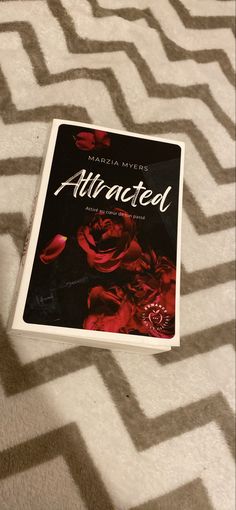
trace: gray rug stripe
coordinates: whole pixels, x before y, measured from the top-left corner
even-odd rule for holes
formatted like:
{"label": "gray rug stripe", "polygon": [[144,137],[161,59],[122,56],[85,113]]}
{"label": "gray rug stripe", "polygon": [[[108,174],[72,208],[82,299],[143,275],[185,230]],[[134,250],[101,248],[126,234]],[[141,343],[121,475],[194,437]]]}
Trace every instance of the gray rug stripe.
{"label": "gray rug stripe", "polygon": [[[113,72],[110,68],[102,69],[95,69],[85,68],[72,71],[75,78],[84,78],[102,81],[108,90],[115,111],[126,129],[132,131],[147,134],[185,133],[190,137],[201,157],[208,167],[209,170],[219,184],[234,182],[235,176],[234,169],[228,168],[223,169],[218,160],[207,139],[191,120],[183,119],[174,119],[170,121],[160,122],[135,123],[132,117],[120,86]],[[6,124],[23,121],[27,121],[50,120],[54,117],[62,118],[64,117],[70,120],[81,120],[81,122],[92,122],[85,109],[74,105],[74,106],[55,105],[46,107],[39,107],[34,109],[18,110],[12,102],[10,91],[8,87],[7,82],[2,72],[0,72],[0,88],[3,92],[0,108],[3,119]],[[67,72],[63,73],[63,77],[67,76]]]}
{"label": "gray rug stripe", "polygon": [[42,162],[42,158],[38,157],[29,157],[22,157],[10,158],[0,159],[0,176],[11,176],[15,175],[24,174],[34,175],[39,173],[41,166]]}
{"label": "gray rug stripe", "polygon": [[[194,60],[199,63],[208,63],[217,61],[223,72],[231,84],[235,85],[235,72],[227,55],[224,50],[218,49],[188,50],[178,45],[166,35],[164,30],[159,22],[152,13],[151,9],[147,8],[142,10],[137,8],[130,7],[118,9],[110,9],[101,7],[97,0],[88,0],[92,8],[94,17],[103,17],[117,15],[127,20],[132,21],[140,19],[145,19],[150,28],[156,30],[160,37],[167,56],[170,61],[176,61],[190,59]],[[53,4],[56,0],[47,0],[50,7],[53,8]]]}
{"label": "gray rug stripe", "polygon": [[[166,35],[160,24],[149,8],[143,9],[133,8],[109,9],[101,7],[96,0],[88,0],[90,3],[93,11],[93,15],[97,17],[101,17],[117,15],[130,21],[134,21],[140,19],[145,19],[149,26],[157,31],[160,37],[167,56],[170,61],[175,61],[191,59],[199,63],[208,63],[217,61],[222,71],[232,85],[235,85],[235,75],[234,70],[228,57],[224,50],[218,49],[188,50],[178,45]],[[47,0],[48,5],[54,15],[57,16],[57,7],[59,7],[62,12],[63,7],[59,0]],[[65,26],[62,15],[60,22]],[[9,2],[13,0],[0,0],[3,2]],[[29,1],[39,1],[37,0],[26,0]],[[22,0],[16,0],[20,2]]]}
{"label": "gray rug stripe", "polygon": [[3,479],[39,465],[56,458],[59,456],[63,457],[69,469],[71,475],[80,492],[88,510],[114,510],[113,504],[96,467],[93,462],[92,458],[89,454],[85,443],[76,424],[72,423],[37,437],[0,452],[0,479]]}
{"label": "gray rug stripe", "polygon": [[235,34],[235,21],[233,16],[199,16],[195,15],[195,16],[191,15],[187,8],[183,4],[180,0],[169,0],[169,2],[175,10],[186,28],[206,30],[213,29],[224,28],[228,28],[232,30],[233,34]]}
{"label": "gray rug stripe", "polygon": [[[136,67],[143,82],[147,92],[150,97],[158,97],[169,98],[186,97],[197,98],[203,101],[209,108],[218,121],[226,128],[233,140],[235,136],[234,124],[214,98],[207,84],[200,84],[189,86],[178,86],[174,84],[164,83],[161,84],[157,83],[148,65],[134,44],[123,41],[106,42],[100,41],[88,41],[79,38],[83,45],[76,53],[91,53],[99,51],[99,46],[101,52],[121,51],[125,51]],[[21,38],[23,46],[29,57],[38,83],[41,84],[47,84],[59,81],[58,77],[64,74],[60,73],[51,74],[48,69],[36,35],[33,27],[30,23],[21,21],[15,21],[0,24],[0,32],[17,31]],[[72,20],[69,19],[66,25],[67,29],[75,31]],[[68,70],[64,79],[70,78],[70,73],[75,70]],[[70,15],[64,10],[68,19]],[[74,37],[78,39],[78,35],[75,32]]]}
{"label": "gray rug stripe", "polygon": [[2,118],[5,124],[11,124],[30,121],[31,122],[37,121],[50,122],[54,118],[65,118],[68,120],[74,120],[88,123],[92,121],[85,108],[74,105],[69,105],[55,104],[51,106],[45,106],[22,110],[17,109],[12,101],[11,93],[4,75],[0,68],[0,89],[1,93],[0,102],[0,110]]}
{"label": "gray rug stripe", "polygon": [[[207,83],[188,86],[180,86],[169,83],[158,83],[144,58],[143,58],[134,44],[123,41],[115,41],[116,49],[113,48],[114,51],[124,51],[134,64],[144,85],[148,95],[151,97],[161,97],[166,99],[171,98],[186,97],[200,100],[207,105],[211,112],[215,117],[217,121],[223,125],[230,135],[233,140],[235,136],[234,124],[214,98]],[[33,27],[30,23],[23,21],[14,21],[0,24],[0,32],[17,31],[21,38],[23,46],[29,57],[36,77],[39,84],[47,84],[56,82],[58,74],[51,74],[46,65],[43,53],[41,49],[35,32]],[[111,52],[110,43],[101,42],[102,46],[101,52]],[[92,49],[88,48],[88,41],[84,41],[87,47],[87,53],[93,53]],[[72,70],[66,70],[67,76]],[[94,43],[91,40],[89,43]]]}
{"label": "gray rug stripe", "polygon": [[[41,358],[33,362],[22,365],[9,340],[4,328],[0,327],[0,343],[1,347],[0,368],[0,373],[5,393],[10,396],[32,388],[68,374],[74,372],[91,364],[97,364],[97,360],[101,355],[101,359],[105,359],[105,370],[107,369],[106,364],[106,357],[110,355],[108,351],[83,347],[73,347],[62,352],[47,357]],[[181,348],[174,348],[169,352],[156,356],[157,362],[163,365],[169,363],[177,362],[190,357],[217,349],[223,345],[234,344],[234,331],[235,321],[231,321],[181,338]]]}
{"label": "gray rug stripe", "polygon": [[194,195],[184,181],[183,196],[183,206],[191,221],[194,225],[195,229],[199,235],[202,235],[223,230],[227,228],[235,227],[235,215],[234,211],[230,211],[225,213],[216,214],[211,216],[206,216],[203,211],[198,204]]}
{"label": "gray rug stripe", "polygon": [[156,361],[162,365],[179,362],[187,358],[212,351],[230,343],[234,348],[235,344],[235,321],[233,320],[228,322],[185,336],[181,338],[181,348],[174,347],[171,351],[159,355],[155,355]]}
{"label": "gray rug stripe", "polygon": [[100,373],[135,446],[140,451],[171,438],[209,423],[215,420],[221,430],[233,455],[234,449],[234,421],[233,414],[226,400],[222,394],[211,395],[207,398],[199,400],[184,407],[178,408],[152,419],[147,418],[142,411],[127,379],[123,371],[109,351],[80,347],[75,347],[25,365],[21,365],[3,330],[2,337],[2,357],[0,361],[0,371],[5,391],[8,396],[16,394],[70,373],[94,364]]}
{"label": "gray rug stripe", "polygon": [[196,291],[204,289],[234,280],[235,274],[235,263],[233,260],[232,262],[224,263],[208,268],[203,269],[192,272],[187,272],[182,266],[181,271],[181,295],[186,295]]}
{"label": "gray rug stripe", "polygon": [[234,414],[224,396],[220,393],[199,400],[183,407],[177,408],[154,418],[147,418],[141,409],[129,383],[126,378],[125,374],[118,365],[113,358],[109,354],[110,358],[106,364],[106,370],[104,366],[104,358],[99,358],[96,365],[102,376],[123,421],[137,450],[144,450],[172,438],[215,421],[221,430],[225,438],[232,455],[235,456],[234,443]]}
{"label": "gray rug stripe", "polygon": [[135,507],[129,510],[213,510],[207,491],[201,479],[197,478],[191,482],[180,487],[160,497]]}
{"label": "gray rug stripe", "polygon": [[[24,403],[24,393],[52,381],[59,387],[67,383],[67,379],[57,383],[55,379],[65,377],[71,373],[91,367],[100,375],[107,389],[109,403],[115,405],[117,411],[114,425],[119,427],[121,419],[136,450],[140,452],[174,438],[195,430],[213,423],[222,435],[220,441],[227,444],[230,452],[234,455],[234,416],[228,401],[220,391],[203,398],[201,393],[191,396],[188,406],[176,407],[176,402],[172,402],[171,410],[153,418],[147,417],[127,375],[110,351],[78,347],[71,347],[61,352],[25,363],[18,356],[4,330],[0,327],[0,374],[7,403],[11,397]],[[114,505],[108,491],[113,494],[113,473],[106,488],[92,453],[85,442],[77,424],[56,425],[54,415],[53,426],[60,428],[38,436],[36,426],[33,438],[0,452],[0,478],[12,477],[11,482],[15,496],[14,475],[38,466],[48,461],[62,457],[88,510],[116,510],[121,504],[114,484],[114,492],[118,499],[118,506]],[[4,32],[17,31],[21,38],[24,49],[31,62],[33,72],[43,94],[43,87],[55,83],[83,78],[104,84],[112,101],[113,107],[126,129],[147,134],[186,133],[191,139],[213,178],[219,185],[234,181],[234,170],[222,168],[211,145],[211,137],[204,136],[200,129],[185,119],[174,119],[168,123],[135,123],[121,85],[111,67],[100,69],[73,69],[52,75],[49,71],[32,23],[13,22],[1,25]],[[134,64],[150,97],[189,97],[202,100],[210,109],[218,122],[222,124],[233,139],[233,123],[213,97],[207,83],[189,87],[178,87],[173,84],[158,84],[147,63],[138,52],[135,44],[124,41],[92,41],[81,39],[76,31],[72,17],[59,0],[47,0],[47,4],[61,27],[60,39],[65,37],[69,52],[76,54],[93,54],[96,63],[96,52],[108,52],[112,59],[112,52],[123,51],[130,60],[130,65]],[[149,8],[143,9],[128,7],[128,0],[124,9],[107,9],[100,7],[99,0],[87,0],[91,6],[94,17],[119,16],[129,21],[131,30],[135,28],[134,20],[142,20],[160,36],[163,47],[170,61],[192,59],[198,62],[218,62],[230,83],[234,83],[234,71],[226,52],[222,50],[187,51],[167,37],[161,25]],[[234,342],[234,320],[181,338],[181,348],[173,348],[171,352],[153,357],[165,373],[165,365],[175,362],[177,371],[181,369],[181,361],[194,356],[197,363],[217,358],[217,352],[208,357],[203,354],[226,346],[229,356]],[[144,500],[155,496],[161,491],[151,492],[146,498],[140,499],[143,503],[128,510],[214,510],[204,483],[205,470],[200,478],[194,479],[182,486],[174,485],[175,489],[152,500]],[[96,119],[91,119],[86,109],[59,104],[20,111],[13,102],[10,87],[2,74],[2,99],[0,105],[4,123],[13,125],[18,122],[37,121],[48,122],[54,117],[90,122]],[[222,231],[235,225],[233,212],[212,215],[208,218],[197,203],[197,196],[184,184],[184,207],[198,235]],[[189,273],[182,267],[182,294],[187,294],[233,280],[233,261]],[[186,37],[189,28],[196,30],[196,38],[201,36],[203,30],[220,28],[234,30],[233,16],[194,16],[188,9],[187,0],[168,0],[175,10],[174,19],[177,15],[185,27]],[[20,255],[27,227],[24,215],[20,213],[0,213],[0,234],[10,234]],[[19,157],[0,160],[0,176],[25,174],[32,175],[38,173],[41,157]],[[49,415],[54,412],[49,402],[47,408]],[[138,503],[131,498],[130,506]],[[15,437],[14,443],[22,440]],[[88,6],[88,17],[92,18]],[[212,373],[209,365],[209,378]]]}
{"label": "gray rug stripe", "polygon": [[22,255],[23,248],[27,230],[27,224],[23,214],[19,212],[20,213],[0,213],[0,234],[9,234],[11,235],[20,256]]}
{"label": "gray rug stripe", "polygon": [[[53,83],[65,79],[71,79],[84,78],[97,79],[103,82],[109,93],[115,110],[117,114],[126,128],[133,131],[141,131],[146,134],[154,133],[179,132],[183,132],[189,135],[199,153],[217,182],[224,183],[234,181],[234,169],[223,169],[210,146],[208,141],[202,133],[195,125],[192,121],[185,119],[175,120],[164,122],[150,122],[143,124],[139,124],[135,123],[127,104],[121,87],[114,74],[111,68],[106,69],[76,69],[57,74],[53,76]],[[18,112],[15,106],[10,99],[10,92],[7,88],[7,83],[3,76],[0,83],[8,100],[4,102],[1,109],[4,122],[9,123],[9,112],[14,113],[17,118],[16,120],[38,120],[39,111],[48,111],[43,108]],[[44,83],[48,83],[49,75],[45,62],[38,44],[36,35],[34,33],[34,48],[38,47],[31,58],[34,71],[39,84],[43,81]],[[71,40],[76,48],[70,51],[81,53],[82,41],[77,37],[73,24],[64,8],[63,10],[63,25],[67,20],[66,29],[70,30],[69,35]],[[71,118],[72,108],[70,107],[61,106],[61,112],[60,116],[64,115],[64,111],[68,112],[67,118]],[[84,108],[82,116],[77,106],[73,106],[73,110],[77,109],[75,117],[79,118],[83,118],[85,114]],[[31,46],[31,38],[24,42],[26,51],[32,51]],[[90,52],[95,50],[91,47],[91,43],[96,47],[101,45],[95,41],[89,41]],[[61,12],[60,2],[57,5],[57,14]],[[86,45],[86,52],[88,52],[88,43],[84,41]],[[15,122],[14,121],[11,114],[11,122]],[[109,42],[110,51],[112,46]],[[48,108],[59,108],[54,106]],[[22,119],[22,114],[26,114]]]}
{"label": "gray rug stripe", "polygon": [[[146,134],[152,134],[171,132],[183,132],[190,136],[193,143],[215,179],[217,183],[222,183],[234,182],[235,176],[234,168],[223,169],[210,146],[208,141],[194,123],[185,119],[181,120],[174,120],[169,123],[165,122],[161,123],[153,122],[142,124],[134,123],[130,112],[125,100],[122,90],[111,69],[107,69],[107,74],[110,72],[108,76],[109,80],[105,79],[105,84],[110,94],[113,105],[116,112],[125,127],[132,131],[140,131]],[[53,14],[60,24],[63,30],[69,50],[74,53],[88,52],[88,47],[90,52],[102,51],[102,47],[100,41],[85,41],[78,37],[73,21],[66,10],[59,1],[51,0],[47,0]],[[114,43],[109,41],[110,52]],[[92,7],[95,3],[97,7],[96,0],[92,0]],[[105,43],[105,48],[103,51],[107,51],[107,43]],[[169,61],[174,59],[168,55]],[[113,94],[114,89],[116,92],[115,98]],[[116,12],[111,10],[112,15]]]}

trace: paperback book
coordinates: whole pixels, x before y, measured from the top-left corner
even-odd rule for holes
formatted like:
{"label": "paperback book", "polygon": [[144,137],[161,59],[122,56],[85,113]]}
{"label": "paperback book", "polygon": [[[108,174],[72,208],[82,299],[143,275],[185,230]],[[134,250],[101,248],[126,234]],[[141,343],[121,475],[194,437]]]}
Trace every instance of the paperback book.
{"label": "paperback book", "polygon": [[93,125],[55,119],[53,123],[47,152],[42,171],[40,185],[31,231],[22,260],[17,293],[9,324],[10,333],[15,337],[28,337],[101,347],[150,352],[161,352],[179,344],[180,258],[180,243],[183,175],[184,143],[115,130]]}

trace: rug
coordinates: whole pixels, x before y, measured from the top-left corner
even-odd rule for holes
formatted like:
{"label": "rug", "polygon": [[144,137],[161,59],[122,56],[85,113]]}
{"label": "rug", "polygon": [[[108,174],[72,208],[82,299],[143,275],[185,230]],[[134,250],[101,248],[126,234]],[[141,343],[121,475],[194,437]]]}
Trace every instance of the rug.
{"label": "rug", "polygon": [[[234,243],[234,117],[235,105],[234,82],[234,1],[217,0],[1,0],[0,5],[1,113],[0,208],[0,304],[1,326],[0,394],[1,410],[0,435],[0,509],[8,510],[232,510],[234,506],[234,418],[234,351],[233,347],[234,293],[233,275]],[[49,133],[51,120],[56,117],[185,141],[186,149],[182,238],[181,308],[181,347],[164,354],[152,356],[67,346],[41,341],[10,341],[5,331],[21,255],[38,183],[38,176]]]}

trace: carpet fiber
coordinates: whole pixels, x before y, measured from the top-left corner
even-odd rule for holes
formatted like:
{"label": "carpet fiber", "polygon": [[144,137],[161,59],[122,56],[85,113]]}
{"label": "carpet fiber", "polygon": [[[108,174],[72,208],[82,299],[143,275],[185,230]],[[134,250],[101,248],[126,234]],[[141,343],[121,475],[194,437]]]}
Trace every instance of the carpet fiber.
{"label": "carpet fiber", "polygon": [[[0,312],[1,320],[0,399],[1,411],[0,434],[0,509],[8,510],[233,510],[234,468],[233,452],[234,428],[233,268],[234,244],[234,94],[234,0],[1,0],[0,5],[0,86],[1,90],[0,219]],[[55,117],[87,122],[180,140],[186,142],[186,152],[182,241],[181,310],[181,347],[157,356],[146,356],[67,346],[41,341],[10,341],[5,330],[21,255],[38,182],[38,174],[50,127],[50,120]]]}

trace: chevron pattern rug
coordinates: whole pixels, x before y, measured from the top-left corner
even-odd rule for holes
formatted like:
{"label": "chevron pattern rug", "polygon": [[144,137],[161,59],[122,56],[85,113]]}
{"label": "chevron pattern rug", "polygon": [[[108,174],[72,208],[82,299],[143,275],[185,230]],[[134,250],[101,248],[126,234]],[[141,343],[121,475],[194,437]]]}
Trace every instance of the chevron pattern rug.
{"label": "chevron pattern rug", "polygon": [[[0,206],[0,306],[1,324],[0,395],[1,411],[0,434],[0,509],[7,510],[232,510],[234,481],[233,441],[234,425],[233,274],[233,231],[234,100],[234,0],[1,0],[0,5],[1,115]],[[54,117],[87,122],[180,140],[186,142],[186,154],[182,246],[181,348],[158,356],[146,356],[67,346],[22,340],[14,343],[6,336],[5,329],[24,241],[38,181],[38,175],[51,121]]]}

